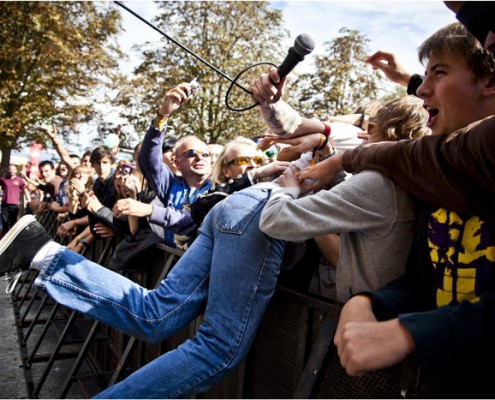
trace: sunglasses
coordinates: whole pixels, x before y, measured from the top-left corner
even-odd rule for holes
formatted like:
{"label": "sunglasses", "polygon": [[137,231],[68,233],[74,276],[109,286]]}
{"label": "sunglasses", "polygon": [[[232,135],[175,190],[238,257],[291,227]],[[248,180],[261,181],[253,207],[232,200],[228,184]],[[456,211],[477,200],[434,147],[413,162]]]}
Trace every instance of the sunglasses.
{"label": "sunglasses", "polygon": [[239,156],[228,162],[226,165],[250,165],[252,161],[253,162],[258,165],[261,165],[263,162],[263,158],[260,156],[252,156],[254,157],[246,156]]}
{"label": "sunglasses", "polygon": [[210,153],[207,151],[196,149],[187,149],[180,155],[181,157],[184,156],[187,158],[192,158],[196,156],[201,156],[205,158],[210,156]]}

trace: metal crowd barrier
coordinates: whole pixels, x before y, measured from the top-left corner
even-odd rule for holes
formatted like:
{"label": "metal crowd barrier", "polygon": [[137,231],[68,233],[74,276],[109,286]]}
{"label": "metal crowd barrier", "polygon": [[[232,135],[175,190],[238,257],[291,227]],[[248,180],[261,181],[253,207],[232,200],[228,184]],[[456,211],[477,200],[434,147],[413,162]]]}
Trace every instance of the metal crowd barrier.
{"label": "metal crowd barrier", "polygon": [[[401,365],[359,377],[349,377],[341,367],[332,342],[341,306],[332,300],[278,286],[249,353],[240,367],[212,389],[195,397],[200,398],[400,398],[402,369]],[[24,274],[13,296],[21,342],[21,352],[30,398],[90,398],[107,387],[119,381],[160,355],[175,348],[193,335],[201,322],[200,316],[183,330],[157,345],[147,344],[96,321],[60,306],[31,286],[37,273],[30,271]],[[181,256],[181,251],[159,244],[161,255],[148,270],[137,273],[127,273],[128,277],[149,288],[156,286],[167,274]],[[88,249],[86,257],[102,265],[106,264],[119,240],[114,238],[98,241]],[[58,224],[54,213],[47,213],[38,218],[54,238]]]}

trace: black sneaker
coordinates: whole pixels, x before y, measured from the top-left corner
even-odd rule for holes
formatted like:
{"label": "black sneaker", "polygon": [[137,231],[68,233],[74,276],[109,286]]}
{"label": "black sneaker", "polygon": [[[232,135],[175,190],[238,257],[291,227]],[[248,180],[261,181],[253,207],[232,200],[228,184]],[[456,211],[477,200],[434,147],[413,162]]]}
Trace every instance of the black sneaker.
{"label": "black sneaker", "polygon": [[0,276],[6,274],[16,271],[28,269],[35,255],[48,241],[53,240],[50,236],[38,222],[33,215],[26,215],[19,219],[15,224],[0,241]]}

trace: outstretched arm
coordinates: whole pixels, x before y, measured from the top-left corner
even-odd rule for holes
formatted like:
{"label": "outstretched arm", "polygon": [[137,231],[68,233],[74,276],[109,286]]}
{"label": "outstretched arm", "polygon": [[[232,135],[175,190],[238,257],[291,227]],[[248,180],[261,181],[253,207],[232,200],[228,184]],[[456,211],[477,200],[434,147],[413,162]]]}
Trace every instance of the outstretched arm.
{"label": "outstretched arm", "polygon": [[488,218],[495,217],[495,158],[495,118],[490,117],[457,131],[450,135],[426,136],[420,139],[404,140],[397,142],[385,142],[360,146],[352,150],[339,154],[300,172],[299,179],[316,179],[315,188],[321,187],[338,172],[344,169],[348,172],[355,173],[368,169],[379,171],[414,196],[425,202],[458,212]]}
{"label": "outstretched arm", "polygon": [[188,98],[188,92],[191,84],[183,82],[167,92],[164,98],[155,118],[147,131],[142,143],[142,147],[138,157],[139,166],[141,171],[160,200],[164,201],[167,197],[173,175],[172,171],[168,167],[163,161],[162,156],[162,146],[164,134],[166,130],[168,118],[181,107],[181,106]]}
{"label": "outstretched arm", "polygon": [[412,74],[408,71],[405,68],[399,61],[394,53],[387,52],[379,50],[366,60],[374,69],[382,71],[390,81],[399,84],[407,89],[407,93],[415,95],[418,88],[424,80],[424,76],[417,74]]}
{"label": "outstretched arm", "polygon": [[73,169],[76,165],[75,161],[71,158],[69,152],[64,148],[60,142],[59,138],[57,136],[57,132],[55,124],[53,123],[50,128],[45,130],[47,134],[50,138],[55,149],[59,155],[61,159],[69,168]]}
{"label": "outstretched arm", "polygon": [[29,177],[25,174],[21,172],[21,175],[24,180],[30,184],[37,188],[39,187],[41,183],[40,182]]}

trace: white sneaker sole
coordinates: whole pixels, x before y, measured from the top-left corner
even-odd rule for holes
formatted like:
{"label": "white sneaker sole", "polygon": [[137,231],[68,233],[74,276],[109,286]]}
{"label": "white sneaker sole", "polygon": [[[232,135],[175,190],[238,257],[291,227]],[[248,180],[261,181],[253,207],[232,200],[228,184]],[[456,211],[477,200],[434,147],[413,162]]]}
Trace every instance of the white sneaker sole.
{"label": "white sneaker sole", "polygon": [[[0,241],[0,255],[4,254],[3,253],[10,245],[20,232],[28,225],[37,220],[32,214],[28,214],[19,219],[16,223],[7,233]],[[23,251],[23,249],[19,249],[19,251]]]}

